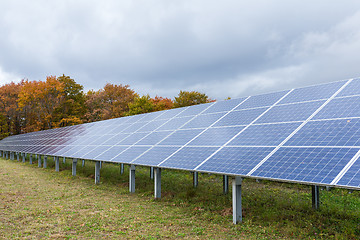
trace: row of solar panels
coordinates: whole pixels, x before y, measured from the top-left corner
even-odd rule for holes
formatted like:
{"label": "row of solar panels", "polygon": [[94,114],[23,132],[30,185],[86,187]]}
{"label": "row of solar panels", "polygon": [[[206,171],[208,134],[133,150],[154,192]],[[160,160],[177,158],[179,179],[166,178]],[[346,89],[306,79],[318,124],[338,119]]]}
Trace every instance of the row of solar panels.
{"label": "row of solar panels", "polygon": [[103,121],[99,122],[13,136],[0,141],[0,150],[21,152],[135,164],[141,165],[219,173],[307,183],[342,186],[352,188],[360,188],[360,178],[358,158],[360,146],[359,140],[360,112],[360,78],[287,91],[273,93],[182,108]]}

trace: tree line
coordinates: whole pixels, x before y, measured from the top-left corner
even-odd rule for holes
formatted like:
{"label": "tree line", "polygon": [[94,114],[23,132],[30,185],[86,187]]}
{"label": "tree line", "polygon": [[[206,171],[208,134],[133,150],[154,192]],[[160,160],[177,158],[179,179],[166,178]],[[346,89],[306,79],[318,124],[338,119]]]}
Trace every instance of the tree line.
{"label": "tree line", "polygon": [[84,87],[69,76],[63,75],[59,77],[53,76],[48,76],[45,81],[30,81],[25,79],[17,83],[13,82],[0,86],[0,139],[12,135],[61,127],[138,114],[152,112],[204,103],[213,101],[206,94],[195,91],[180,91],[178,95],[173,99],[156,96],[152,98],[148,95],[141,96],[127,85],[107,83],[102,89],[96,91],[92,90],[84,93]]}

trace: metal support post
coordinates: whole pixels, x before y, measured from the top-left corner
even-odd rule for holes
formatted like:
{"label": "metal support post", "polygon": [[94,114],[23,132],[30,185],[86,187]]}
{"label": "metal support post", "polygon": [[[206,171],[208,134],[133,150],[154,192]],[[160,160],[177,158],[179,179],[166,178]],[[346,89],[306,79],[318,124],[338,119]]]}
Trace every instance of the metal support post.
{"label": "metal support post", "polygon": [[32,154],[29,154],[29,163],[32,164],[33,164],[32,159]]}
{"label": "metal support post", "polygon": [[155,175],[154,184],[154,195],[155,199],[161,198],[161,168],[155,168],[154,171],[154,177]]}
{"label": "metal support post", "polygon": [[319,186],[313,185],[312,188],[312,205],[313,209],[319,209],[320,205],[319,192]]}
{"label": "metal support post", "polygon": [[76,168],[78,159],[76,158],[74,158],[72,164],[72,176],[76,176]]}
{"label": "metal support post", "polygon": [[124,165],[122,162],[120,165],[120,174],[122,175],[124,172]]}
{"label": "metal support post", "polygon": [[16,152],[17,161],[20,161],[20,156],[19,152]]}
{"label": "metal support post", "polygon": [[41,155],[36,156],[38,157],[38,167],[41,168],[42,164]]}
{"label": "metal support post", "polygon": [[86,166],[85,165],[85,160],[82,160],[82,167]]}
{"label": "metal support post", "polygon": [[22,153],[22,162],[25,163],[26,159],[26,153]]}
{"label": "metal support post", "polygon": [[228,177],[227,175],[223,175],[223,193],[224,195],[228,194],[229,190],[229,182]]}
{"label": "metal support post", "polygon": [[54,157],[55,165],[55,171],[58,172],[59,172],[59,157],[55,156],[57,157]]}
{"label": "metal support post", "polygon": [[43,168],[47,168],[47,155],[44,155],[43,166]]}
{"label": "metal support post", "polygon": [[154,167],[150,167],[150,179],[154,179]]}
{"label": "metal support post", "polygon": [[236,177],[233,179],[232,186],[232,192],[233,210],[233,223],[236,224],[240,222],[242,222],[242,211],[241,194],[241,190],[242,178],[240,177]]}
{"label": "metal support post", "polygon": [[193,172],[193,185],[195,189],[198,185],[198,172]]}
{"label": "metal support post", "polygon": [[100,170],[102,167],[103,163],[104,162],[100,161]]}
{"label": "metal support post", "polygon": [[63,157],[63,164],[67,163],[66,162],[66,157]]}
{"label": "metal support post", "polygon": [[96,161],[95,164],[95,184],[101,183],[100,182],[100,161]]}
{"label": "metal support post", "polygon": [[130,167],[129,178],[129,189],[130,193],[134,193],[135,191],[135,165],[131,165]]}

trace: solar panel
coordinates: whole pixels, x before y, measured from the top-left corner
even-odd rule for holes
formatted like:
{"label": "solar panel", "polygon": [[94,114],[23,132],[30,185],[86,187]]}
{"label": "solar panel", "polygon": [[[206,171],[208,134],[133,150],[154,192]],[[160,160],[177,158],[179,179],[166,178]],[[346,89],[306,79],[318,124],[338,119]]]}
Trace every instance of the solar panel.
{"label": "solar panel", "polygon": [[0,150],[8,151],[27,152],[39,154],[143,165],[156,167],[208,172],[285,181],[339,186],[353,188],[360,188],[360,162],[358,158],[360,147],[360,79],[354,79],[284,91],[216,102],[102,121],[8,137],[0,141]]}

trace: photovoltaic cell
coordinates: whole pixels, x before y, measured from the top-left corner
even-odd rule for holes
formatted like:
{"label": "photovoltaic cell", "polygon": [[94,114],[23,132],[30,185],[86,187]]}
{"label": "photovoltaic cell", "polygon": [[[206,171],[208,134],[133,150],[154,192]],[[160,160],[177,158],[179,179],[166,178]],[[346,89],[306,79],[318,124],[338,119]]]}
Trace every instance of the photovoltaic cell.
{"label": "photovoltaic cell", "polygon": [[261,107],[268,106],[270,106],[274,104],[289,91],[280,91],[282,92],[278,92],[265,94],[260,95],[252,96],[249,98],[242,104],[236,108],[236,110]]}
{"label": "photovoltaic cell", "polygon": [[297,121],[301,121],[305,120],[315,112],[325,101],[316,101],[314,102],[298,103],[294,104],[275,106],[267,112],[259,119],[254,123],[267,123],[282,122]]}
{"label": "photovoltaic cell", "polygon": [[319,113],[315,115],[313,119],[326,119],[341,118],[356,117],[360,117],[360,96],[355,96],[353,97],[337,98],[330,101]]}
{"label": "photovoltaic cell", "polygon": [[140,132],[141,133],[134,133],[130,135],[126,138],[125,138],[116,145],[132,145],[144,138],[144,137],[148,135],[148,133],[144,133]]}
{"label": "photovoltaic cell", "polygon": [[176,131],[172,134],[159,143],[159,145],[180,145],[180,146],[184,145],[204,130],[202,129],[192,129],[190,130],[180,130]]}
{"label": "photovoltaic cell", "polygon": [[292,147],[286,148],[282,147],[277,151],[263,164],[252,174],[252,176],[259,177],[264,177],[274,179],[280,179],[292,181],[314,183],[330,184],[332,181],[352,158],[357,153],[358,149],[348,148],[300,148]]}
{"label": "photovoltaic cell", "polygon": [[207,128],[218,120],[223,116],[224,116],[224,113],[216,113],[212,114],[199,115],[197,116],[181,128],[181,129],[198,128]]}
{"label": "photovoltaic cell", "polygon": [[95,158],[94,156],[94,160],[110,161],[112,159],[122,152],[129,148],[130,147],[124,146],[112,146],[107,150],[101,153],[101,151]]}
{"label": "photovoltaic cell", "polygon": [[301,123],[296,122],[296,123],[269,124],[265,125],[252,125],[245,130],[241,133],[228,144],[228,146],[251,146],[249,145],[258,146],[277,146],[291,134]]}
{"label": "photovoltaic cell", "polygon": [[164,130],[176,130],[178,129],[185,124],[187,124],[185,123],[193,118],[193,117],[189,116],[191,117],[181,117],[174,118],[170,120],[163,125],[157,129],[157,131]]}
{"label": "photovoltaic cell", "polygon": [[358,159],[350,168],[339,181],[337,184],[338,185],[350,187],[360,187],[360,160]]}
{"label": "photovoltaic cell", "polygon": [[288,95],[283,99],[281,100],[279,104],[291,103],[309,101],[314,100],[325,99],[329,98],[347,82],[345,81],[341,81],[339,82],[333,82],[331,83],[314,86],[307,87],[295,89]]}
{"label": "photovoltaic cell", "polygon": [[98,147],[93,147],[92,149],[82,156],[79,158],[86,159],[93,159],[100,154],[110,149],[112,147],[108,146],[96,146]]}
{"label": "photovoltaic cell", "polygon": [[117,156],[112,159],[113,162],[125,163],[129,163],[131,162],[150,148],[151,147],[145,146],[134,146],[127,149]]}
{"label": "photovoltaic cell", "polygon": [[265,157],[275,148],[272,147],[224,147],[196,170],[201,171],[221,173],[241,175],[245,175],[252,169]]}
{"label": "photovoltaic cell", "polygon": [[155,166],[162,162],[164,160],[169,156],[179,149],[181,147],[175,147],[159,146],[155,146],[131,163],[135,164],[146,165]]}
{"label": "photovoltaic cell", "polygon": [[215,103],[208,103],[206,104],[202,104],[194,105],[185,109],[185,110],[178,114],[177,117],[181,117],[190,116],[198,115],[199,114],[205,110],[209,107]]}
{"label": "photovoltaic cell", "polygon": [[214,152],[219,148],[216,147],[184,147],[169,158],[166,161],[159,165],[161,167],[175,168],[177,169],[192,170],[203,161],[207,158]]}
{"label": "photovoltaic cell", "polygon": [[360,78],[352,80],[337,96],[338,97],[347,96],[356,95],[360,95]]}
{"label": "photovoltaic cell", "polygon": [[237,134],[245,127],[242,126],[240,127],[230,127],[210,128],[208,129],[199,136],[189,143],[189,146],[221,146],[227,142]]}
{"label": "photovoltaic cell", "polygon": [[224,117],[215,124],[214,125],[215,127],[222,126],[231,126],[242,125],[246,125],[250,123],[254,120],[268,108],[256,108],[258,109],[254,109],[235,111],[231,112]]}
{"label": "photovoltaic cell", "polygon": [[135,144],[138,145],[154,145],[158,143],[172,133],[174,131],[163,131],[161,132],[153,132],[148,135],[144,138]]}
{"label": "photovoltaic cell", "polygon": [[247,98],[239,98],[237,99],[232,99],[215,102],[215,104],[214,104],[206,110],[205,111],[203,114],[213,113],[220,112],[226,112],[231,110],[234,108],[246,99]]}
{"label": "photovoltaic cell", "polygon": [[306,124],[292,137],[284,144],[287,146],[360,146],[360,119],[341,119],[339,120],[313,121],[311,121]]}

